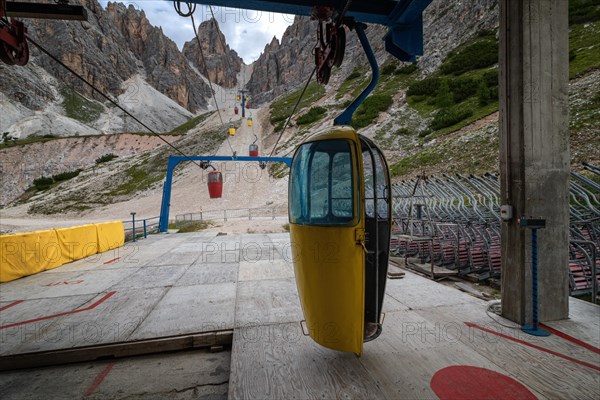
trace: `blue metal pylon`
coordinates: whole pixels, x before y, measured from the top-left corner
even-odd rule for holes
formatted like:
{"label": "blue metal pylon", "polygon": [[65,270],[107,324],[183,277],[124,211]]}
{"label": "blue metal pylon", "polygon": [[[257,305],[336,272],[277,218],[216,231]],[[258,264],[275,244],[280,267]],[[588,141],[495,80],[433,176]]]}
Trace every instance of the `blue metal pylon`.
{"label": "blue metal pylon", "polygon": [[286,157],[260,157],[238,156],[169,156],[166,176],[163,188],[163,193],[161,205],[161,209],[159,223],[159,232],[167,232],[170,208],[171,191],[173,172],[176,166],[183,161],[229,161],[252,162],[266,163],[271,162],[284,162],[289,168],[291,165],[292,158]]}

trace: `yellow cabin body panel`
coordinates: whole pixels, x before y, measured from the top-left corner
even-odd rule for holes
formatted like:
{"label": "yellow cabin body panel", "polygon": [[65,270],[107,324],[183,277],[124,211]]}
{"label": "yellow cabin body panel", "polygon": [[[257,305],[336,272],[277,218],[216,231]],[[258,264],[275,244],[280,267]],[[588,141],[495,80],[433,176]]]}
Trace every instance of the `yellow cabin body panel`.
{"label": "yellow cabin body panel", "polygon": [[295,275],[305,319],[310,336],[318,343],[328,348],[347,352],[362,353],[364,329],[364,252],[361,246],[355,243],[355,227],[322,227],[295,225],[290,225],[290,229]]}

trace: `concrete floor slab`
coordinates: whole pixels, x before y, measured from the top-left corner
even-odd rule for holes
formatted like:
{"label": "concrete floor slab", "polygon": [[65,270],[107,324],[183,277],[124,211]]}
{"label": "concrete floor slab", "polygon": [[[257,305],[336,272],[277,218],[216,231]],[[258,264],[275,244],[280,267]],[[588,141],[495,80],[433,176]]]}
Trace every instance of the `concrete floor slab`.
{"label": "concrete floor slab", "polygon": [[286,262],[281,259],[275,260],[262,260],[254,262],[242,261],[240,264],[239,277],[239,281],[265,280],[270,279],[286,279],[294,277],[294,272]]}
{"label": "concrete floor slab", "polygon": [[196,261],[201,256],[201,252],[196,251],[192,252],[174,252],[170,251],[157,256],[143,262],[142,265],[145,266],[158,266],[181,265],[190,265]]}
{"label": "concrete floor slab", "polygon": [[167,288],[150,288],[148,289],[128,289],[120,291],[99,294],[80,307],[87,310],[22,325],[12,330],[14,335],[12,341],[21,340],[13,345],[8,354],[12,354],[54,350],[126,341],[144,319],[163,297]]}
{"label": "concrete floor slab", "polygon": [[188,286],[212,284],[225,283],[233,283],[238,281],[238,272],[239,264],[235,263],[222,264],[218,263],[205,263],[197,262],[187,268],[186,272],[181,276],[175,284],[175,286]]}
{"label": "concrete floor slab", "polygon": [[44,272],[2,284],[0,292],[0,301],[15,300],[26,300],[40,298],[50,298],[85,294],[100,293],[134,273],[137,269],[131,268],[124,269],[109,269],[103,270],[99,269],[87,271],[71,272],[62,272],[50,273]]}
{"label": "concrete floor slab", "polygon": [[169,336],[229,329],[233,329],[234,316],[236,283],[224,283],[223,284],[201,285],[173,287],[156,306],[130,338],[132,340]]}
{"label": "concrete floor slab", "polygon": [[183,265],[176,265],[174,266],[160,266],[156,267],[150,266],[141,267],[133,273],[111,287],[110,290],[115,290],[119,291],[123,289],[136,288],[166,287],[173,286],[186,271],[190,267]]}

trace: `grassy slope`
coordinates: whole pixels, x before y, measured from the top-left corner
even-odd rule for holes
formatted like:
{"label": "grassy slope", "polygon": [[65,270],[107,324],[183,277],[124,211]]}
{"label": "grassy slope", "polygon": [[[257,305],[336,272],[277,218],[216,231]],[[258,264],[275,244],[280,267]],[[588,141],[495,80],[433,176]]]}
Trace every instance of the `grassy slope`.
{"label": "grassy slope", "polygon": [[[30,205],[29,213],[48,214],[53,214],[72,211],[82,211],[126,200],[138,193],[153,188],[165,179],[168,156],[175,153],[172,149],[166,146],[162,146],[157,149],[139,156],[128,158],[118,158],[105,165],[112,171],[97,178],[89,174],[93,167],[84,170],[81,177],[73,178],[67,188],[49,189],[52,195],[45,198],[39,198]],[[195,133],[181,136],[174,144],[186,154],[212,154],[221,144],[225,135],[220,128],[209,130],[204,129],[201,133]],[[192,123],[201,124],[197,120]]]}
{"label": "grassy slope", "polygon": [[[476,97],[472,97],[458,104],[462,107],[470,107],[474,110],[473,115],[449,127],[432,132],[422,138],[410,155],[392,163],[392,174],[397,177],[402,177],[423,171],[429,173],[441,171],[471,173],[481,173],[498,169],[498,154],[499,150],[497,121],[491,120],[491,125],[476,129],[465,135],[449,135],[477,120],[498,110],[498,102],[494,101],[484,106],[478,105]],[[600,22],[587,22],[583,24],[572,25],[570,32],[570,48],[571,52],[570,69],[571,84],[570,95],[570,128],[572,161],[574,165],[584,161],[598,162],[600,157],[597,144],[600,133],[599,125],[600,117],[600,85],[597,71],[600,67]],[[419,112],[425,118],[429,117],[440,108],[435,104],[428,104],[427,99],[416,102],[409,97],[409,105]],[[464,76],[475,77],[484,70],[467,71]],[[438,139],[430,143],[433,137]]]}

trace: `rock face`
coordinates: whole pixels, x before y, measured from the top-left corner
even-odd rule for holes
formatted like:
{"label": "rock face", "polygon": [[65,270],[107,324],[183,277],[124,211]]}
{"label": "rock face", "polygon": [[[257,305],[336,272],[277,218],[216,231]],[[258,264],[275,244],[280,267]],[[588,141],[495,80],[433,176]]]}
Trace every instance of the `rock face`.
{"label": "rock face", "polygon": [[441,64],[447,55],[455,48],[467,41],[482,30],[497,30],[499,23],[499,0],[452,1],[442,0],[433,0],[424,13],[424,54],[419,60],[418,66],[426,75],[434,72]]}
{"label": "rock face", "polygon": [[[35,41],[101,91],[118,100],[120,104],[148,123],[154,130],[169,131],[187,120],[192,114],[207,108],[211,92],[204,79],[182,54],[173,41],[165,36],[162,30],[151,25],[143,12],[120,3],[108,3],[105,10],[96,0],[80,0],[88,11],[88,21],[24,20],[30,35]],[[13,138],[50,134],[64,136],[125,132],[131,128],[131,124],[117,108],[109,107],[106,101],[82,81],[32,45],[30,63],[23,67],[9,67],[0,62],[0,98],[2,105],[0,116],[0,133],[7,133]],[[80,109],[88,106],[96,109],[92,117]],[[135,126],[134,130],[145,131],[143,127]]]}
{"label": "rock face", "polygon": [[[267,45],[259,58],[253,65],[253,73],[246,86],[250,93],[254,102],[262,103],[272,100],[288,91],[293,90],[305,83],[315,66],[313,53],[313,49],[317,41],[317,22],[312,20],[308,17],[296,17],[293,24],[287,28],[280,42],[275,38]],[[366,58],[355,33],[346,30],[347,41],[346,45],[345,60],[341,68],[345,71],[351,71],[358,64],[363,64],[367,62]],[[381,56],[384,44],[381,38],[387,29],[382,26],[369,26],[366,32],[370,40],[375,53]]]}
{"label": "rock face", "polygon": [[[275,38],[267,46],[255,64],[252,76],[247,85],[254,101],[261,103],[272,100],[290,90],[294,90],[304,83],[314,68],[314,60],[312,49],[316,43],[317,23],[308,17],[296,17],[293,24],[287,29],[282,38],[281,43]],[[419,68],[426,74],[434,72],[451,50],[468,40],[482,30],[492,30],[498,28],[499,0],[483,0],[461,1],[433,0],[424,13],[424,44],[425,54],[419,60]],[[341,68],[345,75],[357,65],[366,65],[367,60],[354,32],[346,31],[347,41],[344,63]],[[382,62],[390,56],[384,49],[383,37],[387,31],[386,26],[370,25],[366,32],[378,60]]]}
{"label": "rock face", "polygon": [[210,90],[204,81],[189,65],[172,40],[165,36],[161,28],[154,27],[150,24],[143,11],[138,11],[132,6],[126,7],[121,3],[108,3],[106,11],[108,23],[107,30],[115,29],[121,33],[130,50],[143,64],[147,82],[160,92],[172,99],[185,108],[193,112],[206,107],[206,99],[210,94]]}
{"label": "rock face", "polygon": [[311,21],[309,17],[296,17],[293,24],[287,28],[282,37],[281,44],[274,36],[270,43],[266,45],[264,50],[258,60],[254,63],[253,72],[246,86],[250,93],[254,103],[259,104],[269,101],[283,94],[290,86],[295,87],[299,85],[308,78],[314,67],[314,58],[311,53],[316,41],[316,33],[317,25],[316,21]]}
{"label": "rock face", "polygon": [[[198,36],[200,43],[202,43],[202,54],[197,39],[195,38],[184,44],[183,51],[184,56],[199,70],[201,74],[208,78],[213,82],[225,88],[234,88],[237,84],[237,75],[241,70],[243,61],[234,50],[230,49],[226,42],[224,35],[220,30],[215,20],[209,20],[203,22],[198,28]],[[201,58],[203,53],[205,59],[206,67]]]}
{"label": "rock face", "polygon": [[[193,112],[206,106],[206,98],[210,93],[207,86],[188,64],[177,48],[176,44],[164,35],[161,29],[154,27],[150,24],[143,11],[138,11],[131,5],[127,7],[120,3],[108,3],[105,11],[96,0],[84,0],[83,4],[88,10],[88,22],[36,20],[29,21],[30,33],[41,45],[48,49],[62,61],[101,90],[116,96],[122,93],[122,83],[138,72],[142,74],[153,87],[185,108]],[[36,62],[58,79],[73,87],[81,93],[91,97],[94,96],[91,89],[48,57],[36,57]]]}

